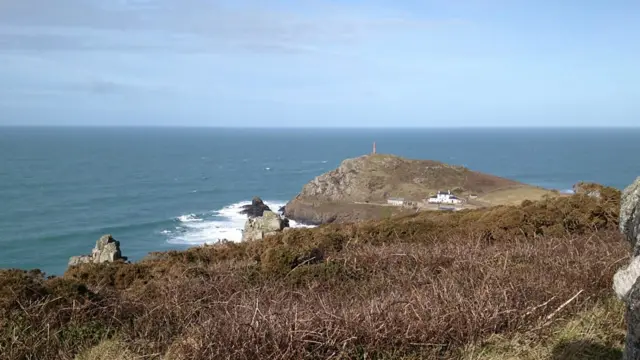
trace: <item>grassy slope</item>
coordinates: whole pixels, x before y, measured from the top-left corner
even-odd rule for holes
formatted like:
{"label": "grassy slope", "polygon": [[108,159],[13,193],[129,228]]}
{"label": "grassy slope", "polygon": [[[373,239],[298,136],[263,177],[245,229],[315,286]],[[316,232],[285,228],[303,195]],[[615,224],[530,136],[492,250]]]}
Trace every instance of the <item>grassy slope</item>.
{"label": "grassy slope", "polygon": [[507,337],[498,335],[491,337],[482,343],[468,346],[459,352],[459,359],[464,360],[540,360],[544,359],[557,360],[618,360],[622,358],[623,343],[625,334],[624,313],[623,303],[616,300],[601,301],[592,308],[570,315],[564,320],[556,324],[548,331],[546,336],[539,336],[529,333],[518,333]]}
{"label": "grassy slope", "polygon": [[546,196],[559,196],[555,192],[540,188],[526,185],[516,186],[498,189],[481,195],[477,198],[478,201],[484,203],[488,206],[511,205],[519,205],[522,201],[527,200],[537,201]]}
{"label": "grassy slope", "polygon": [[115,347],[123,360],[140,356],[157,359],[250,358],[298,359],[303,358],[343,358],[561,359],[579,351],[577,358],[606,359],[618,354],[622,327],[620,305],[611,301],[611,277],[628,253],[628,247],[617,231],[619,193],[609,188],[601,202],[583,195],[550,199],[517,207],[504,207],[456,213],[423,213],[375,222],[325,226],[315,229],[297,229],[256,242],[236,244],[231,243],[156,254],[136,264],[85,265],[71,269],[61,278],[47,280],[36,274],[5,270],[0,273],[0,359],[48,358],[59,359],[99,359],[98,355]]}
{"label": "grassy slope", "polygon": [[[348,190],[339,195],[340,199],[321,199],[319,200],[356,202],[369,201],[384,201],[389,197],[402,197],[412,200],[419,201],[440,190],[454,190],[461,195],[472,194],[482,195],[507,190],[513,195],[519,192],[513,190],[532,190],[543,191],[551,195],[552,192],[499,177],[470,170],[460,166],[455,166],[431,160],[421,160],[407,159],[392,155],[376,154],[347,160],[341,166],[341,171],[335,171],[329,172],[329,178],[340,179],[346,172],[356,174]],[[304,199],[305,190],[302,194]]]}

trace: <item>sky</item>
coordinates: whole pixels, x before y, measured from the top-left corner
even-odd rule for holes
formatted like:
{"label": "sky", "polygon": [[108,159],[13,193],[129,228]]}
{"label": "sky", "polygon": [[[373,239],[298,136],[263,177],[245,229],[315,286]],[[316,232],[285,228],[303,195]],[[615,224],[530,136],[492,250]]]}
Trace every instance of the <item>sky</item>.
{"label": "sky", "polygon": [[232,0],[0,0],[0,125],[89,125],[279,127],[432,127],[533,126],[640,126],[640,2],[633,0],[428,0],[416,1],[344,0],[282,1]]}

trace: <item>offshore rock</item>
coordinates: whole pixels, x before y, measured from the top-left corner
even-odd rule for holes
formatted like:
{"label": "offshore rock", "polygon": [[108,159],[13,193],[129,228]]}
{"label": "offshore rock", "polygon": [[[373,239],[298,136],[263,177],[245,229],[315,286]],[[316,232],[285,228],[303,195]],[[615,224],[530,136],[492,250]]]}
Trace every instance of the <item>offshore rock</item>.
{"label": "offshore rock", "polygon": [[240,212],[240,214],[246,215],[250,218],[261,217],[265,211],[272,211],[263,201],[260,197],[254,197],[251,204],[242,206],[244,207]]}
{"label": "offshore rock", "polygon": [[278,233],[289,226],[289,222],[288,219],[284,218],[277,214],[271,211],[264,211],[262,215],[263,216],[250,218],[246,221],[243,233],[242,240],[247,241],[263,239],[264,237]]}
{"label": "offshore rock", "polygon": [[110,235],[104,235],[97,241],[95,246],[92,251],[91,255],[74,256],[70,258],[68,265],[70,266],[74,266],[85,263],[96,263],[96,264],[108,262],[125,261],[128,259],[122,255],[120,248],[120,242],[116,240]]}

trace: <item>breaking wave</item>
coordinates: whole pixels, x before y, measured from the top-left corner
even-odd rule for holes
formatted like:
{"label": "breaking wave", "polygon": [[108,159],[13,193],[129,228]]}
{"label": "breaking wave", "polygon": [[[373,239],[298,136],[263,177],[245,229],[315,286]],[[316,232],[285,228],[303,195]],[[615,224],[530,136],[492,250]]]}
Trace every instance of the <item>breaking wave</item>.
{"label": "breaking wave", "polygon": [[[252,201],[244,201],[225,206],[221,209],[202,214],[188,214],[177,217],[174,222],[175,226],[171,229],[165,229],[160,233],[167,237],[167,242],[171,244],[190,245],[198,245],[215,243],[221,240],[227,240],[237,242],[241,241],[242,237],[242,231],[248,216],[239,213],[244,205],[248,205]],[[286,204],[286,202],[278,201],[264,201],[272,210],[276,211]],[[313,227],[311,226],[299,224],[294,221],[290,220],[290,227]]]}

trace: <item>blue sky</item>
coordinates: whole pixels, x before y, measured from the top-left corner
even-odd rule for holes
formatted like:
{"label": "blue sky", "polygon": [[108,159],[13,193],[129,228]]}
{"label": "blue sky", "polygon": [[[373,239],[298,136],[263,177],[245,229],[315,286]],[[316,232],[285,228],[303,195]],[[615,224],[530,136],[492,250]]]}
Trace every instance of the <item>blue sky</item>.
{"label": "blue sky", "polygon": [[398,127],[403,126],[640,126],[640,1],[560,0],[529,0],[318,1],[112,0],[1,0],[0,5],[0,125],[154,125],[287,127],[300,126]]}

